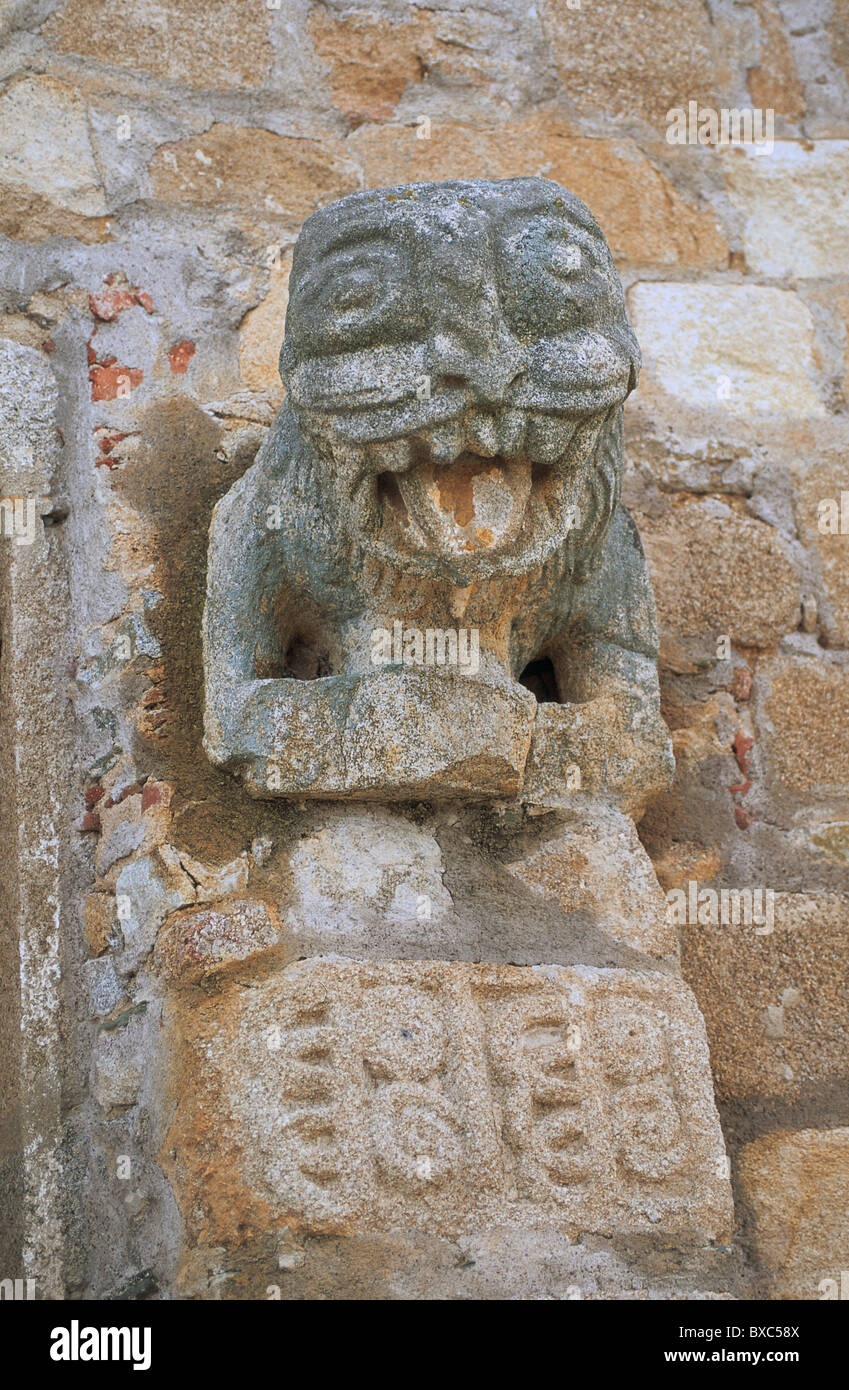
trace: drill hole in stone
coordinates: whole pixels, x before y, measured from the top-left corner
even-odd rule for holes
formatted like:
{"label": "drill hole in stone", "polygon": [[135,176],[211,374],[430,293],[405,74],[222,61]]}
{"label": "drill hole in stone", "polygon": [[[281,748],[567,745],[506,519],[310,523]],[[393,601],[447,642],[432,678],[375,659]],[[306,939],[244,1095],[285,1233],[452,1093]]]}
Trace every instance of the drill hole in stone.
{"label": "drill hole in stone", "polygon": [[519,683],[532,692],[539,703],[559,703],[560,699],[553,665],[550,659],[546,657],[540,657],[528,663],[519,677]]}

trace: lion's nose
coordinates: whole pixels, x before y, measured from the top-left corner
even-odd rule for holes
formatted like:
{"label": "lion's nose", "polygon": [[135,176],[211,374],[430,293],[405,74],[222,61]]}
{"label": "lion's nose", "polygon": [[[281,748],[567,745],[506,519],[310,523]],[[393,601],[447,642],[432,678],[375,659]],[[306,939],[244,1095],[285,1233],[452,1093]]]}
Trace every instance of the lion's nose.
{"label": "lion's nose", "polygon": [[503,324],[500,330],[491,338],[482,334],[471,342],[467,339],[462,343],[437,343],[436,359],[439,372],[443,375],[460,379],[471,391],[473,403],[494,408],[505,404],[509,387],[525,370],[525,354],[521,344]]}

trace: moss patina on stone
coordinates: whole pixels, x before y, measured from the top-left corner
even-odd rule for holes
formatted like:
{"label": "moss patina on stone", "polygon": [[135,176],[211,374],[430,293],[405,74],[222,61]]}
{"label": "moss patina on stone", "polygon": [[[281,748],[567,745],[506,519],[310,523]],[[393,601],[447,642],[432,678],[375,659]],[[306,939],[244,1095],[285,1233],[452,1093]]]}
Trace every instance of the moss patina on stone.
{"label": "moss patina on stone", "polygon": [[[308,218],[295,248],[281,370],[288,397],[254,465],[217,506],[211,526],[204,634],[206,682],[205,746],[212,761],[239,773],[255,796],[510,799],[553,808],[576,787],[608,794],[634,814],[669,780],[672,754],[659,713],[655,611],[639,537],[619,498],[623,462],[622,407],[637,378],[640,358],[607,244],[589,209],[561,186],[541,178],[415,184],[351,194]],[[530,674],[543,670],[546,704]]]}

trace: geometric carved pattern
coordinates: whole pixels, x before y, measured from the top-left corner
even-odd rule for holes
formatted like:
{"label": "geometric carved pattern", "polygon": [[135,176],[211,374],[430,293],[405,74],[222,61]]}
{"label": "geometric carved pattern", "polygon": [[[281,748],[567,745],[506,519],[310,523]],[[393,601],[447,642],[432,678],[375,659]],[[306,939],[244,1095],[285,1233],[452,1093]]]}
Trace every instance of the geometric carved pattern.
{"label": "geometric carved pattern", "polygon": [[[231,1144],[246,1183],[276,1219],[316,1231],[416,1228],[443,1234],[493,1224],[545,1225],[598,1231],[687,1230],[713,1236],[724,1227],[730,1210],[722,1138],[714,1106],[703,1026],[692,994],[676,976],[585,968],[517,967],[438,962],[372,963],[320,958],[300,963],[207,1009],[203,1034],[204,1066],[223,1111],[214,1123],[219,1162]],[[180,1106],[205,1103],[195,1087]]]}

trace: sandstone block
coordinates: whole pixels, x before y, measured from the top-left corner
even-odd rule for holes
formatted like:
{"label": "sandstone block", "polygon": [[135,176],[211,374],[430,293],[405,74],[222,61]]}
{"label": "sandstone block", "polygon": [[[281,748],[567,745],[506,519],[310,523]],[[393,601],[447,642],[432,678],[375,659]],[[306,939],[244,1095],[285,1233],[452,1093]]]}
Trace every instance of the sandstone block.
{"label": "sandstone block", "polygon": [[765,648],[776,644],[784,634],[797,628],[801,617],[799,576],[788,544],[775,528],[748,516],[717,499],[685,500],[671,507],[660,519],[641,518],[640,530],[649,565],[663,637],[698,638],[709,643],[723,633],[735,644]]}
{"label": "sandstone block", "polygon": [[334,104],[350,116],[380,120],[390,115],[408,85],[422,82],[423,58],[432,56],[433,44],[431,16],[415,10],[402,17],[373,13],[333,14],[317,7],[310,14],[308,28],[318,57],[326,64]]}
{"label": "sandstone block", "polygon": [[543,23],[566,96],[584,116],[598,113],[632,120],[639,117],[664,131],[667,109],[695,98],[702,104],[717,106],[723,74],[720,47],[705,8],[695,0],[673,5],[670,0],[651,0],[651,4],[600,0],[592,6],[575,7],[566,0],[547,0],[542,10]]}
{"label": "sandstone block", "polygon": [[759,62],[746,70],[746,81],[753,106],[766,110],[770,108],[787,121],[794,121],[805,113],[806,105],[803,91],[788,34],[784,26],[782,15],[776,0],[756,0],[755,6],[759,20],[760,40]]}
{"label": "sandstone block", "polygon": [[150,73],[157,77],[199,89],[262,87],[273,57],[268,32],[271,11],[263,4],[245,5],[236,0],[137,0],[132,6],[115,8],[105,0],[69,0],[49,18],[42,32],[60,53],[77,54],[100,63]]}
{"label": "sandstone block", "polygon": [[288,302],[288,282],[291,258],[287,256],[276,261],[270,270],[268,293],[260,303],[246,314],[240,329],[239,356],[240,377],[247,388],[259,392],[270,392],[279,399],[283,393],[279,372],[279,356],[283,338],[286,309]]}
{"label": "sandstone block", "polygon": [[0,98],[0,183],[13,199],[37,200],[36,211],[46,203],[63,213],[89,218],[101,217],[109,211],[92,147],[86,105],[73,89],[51,77],[40,76],[22,78],[7,88]]}
{"label": "sandstone block", "polygon": [[820,1300],[844,1298],[849,1237],[849,1129],[782,1131],[762,1136],[745,1147],[739,1163],[743,1195],[754,1219],[754,1249],[769,1279],[771,1297],[782,1299]]}
{"label": "sandstone block", "polygon": [[812,316],[803,302],[792,292],[767,287],[638,283],[628,294],[635,329],[645,345],[643,384],[639,390],[650,400],[661,394],[681,405],[746,419],[776,415],[817,418],[826,414],[816,388]]}
{"label": "sandstone block", "polygon": [[165,978],[190,983],[217,969],[246,960],[256,953],[265,951],[277,944],[279,932],[274,913],[261,901],[236,899],[199,911],[191,911],[175,915],[164,926],[157,939],[154,960],[155,967]]}
{"label": "sandstone block", "polygon": [[722,152],[723,170],[731,199],[743,217],[745,258],[750,268],[762,274],[777,277],[830,277],[849,272],[849,238],[845,233],[849,214],[849,141],[823,141],[810,144],[779,140],[769,154],[758,154],[752,146],[737,145]]}
{"label": "sandstone block", "polygon": [[840,658],[826,663],[803,656],[779,656],[768,664],[759,675],[759,684],[763,692],[763,719],[767,766],[773,790],[777,793],[783,790],[805,796],[812,794],[841,794],[849,778],[849,669]]}
{"label": "sandstone block", "polygon": [[[827,603],[821,607],[819,618],[831,647],[849,647],[849,472],[846,461],[846,444],[836,443],[794,456],[789,464],[794,485],[796,521],[802,543],[816,552]],[[849,324],[849,301],[847,301],[847,320]]]}
{"label": "sandstone block", "polygon": [[718,1099],[754,1103],[758,1098],[796,1102],[818,1087],[845,1086],[848,1074],[844,1040],[849,1029],[849,1009],[844,982],[849,970],[849,901],[837,894],[774,893],[771,924],[686,925],[681,928],[682,972],[695,993],[706,1023]]}
{"label": "sandstone block", "polygon": [[657,957],[676,953],[678,938],[666,919],[666,903],[650,860],[639,839],[632,820],[613,807],[600,805],[592,810],[586,809],[533,844],[519,857],[506,861],[508,871],[538,894],[555,900],[565,913],[589,911],[602,928],[613,937]]}
{"label": "sandstone block", "polygon": [[319,206],[357,187],[359,174],[346,155],[339,139],[303,139],[275,134],[265,130],[217,123],[202,135],[161,146],[150,165],[152,196],[165,202],[235,207],[276,217],[285,216],[299,223]]}

